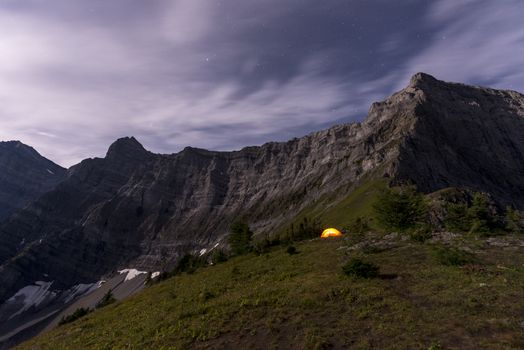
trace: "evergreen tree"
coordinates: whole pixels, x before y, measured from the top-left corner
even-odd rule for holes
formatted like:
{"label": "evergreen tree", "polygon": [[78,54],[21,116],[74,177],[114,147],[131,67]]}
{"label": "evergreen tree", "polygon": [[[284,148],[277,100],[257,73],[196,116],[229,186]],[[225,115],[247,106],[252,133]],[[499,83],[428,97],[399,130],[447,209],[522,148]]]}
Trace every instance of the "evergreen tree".
{"label": "evergreen tree", "polygon": [[417,192],[413,187],[405,187],[401,188],[387,189],[380,193],[377,200],[373,206],[378,223],[384,228],[387,229],[403,231],[415,227],[423,222],[427,214],[427,207],[422,194]]}
{"label": "evergreen tree", "polygon": [[242,221],[237,221],[232,224],[230,228],[231,233],[229,237],[229,244],[231,248],[233,255],[242,255],[248,253],[251,249],[251,244],[253,233],[249,227],[248,224]]}

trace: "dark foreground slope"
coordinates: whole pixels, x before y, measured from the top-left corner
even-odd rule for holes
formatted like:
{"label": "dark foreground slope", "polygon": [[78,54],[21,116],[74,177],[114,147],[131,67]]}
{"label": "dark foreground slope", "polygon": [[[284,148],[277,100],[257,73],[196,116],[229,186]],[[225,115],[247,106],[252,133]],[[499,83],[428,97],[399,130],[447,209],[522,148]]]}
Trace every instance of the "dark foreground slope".
{"label": "dark foreground slope", "polygon": [[25,206],[36,199],[44,193],[52,189],[66,177],[66,170],[43,157],[32,148],[17,141],[11,141],[9,142],[0,142],[0,221],[7,217],[16,210]]}
{"label": "dark foreground slope", "polygon": [[[103,349],[107,348],[146,349],[476,349],[522,349],[524,345],[522,327],[524,312],[521,296],[524,285],[524,242],[522,237],[509,236],[471,241],[456,235],[436,235],[425,244],[406,241],[402,236],[392,235],[381,238],[370,234],[365,237],[352,236],[346,239],[316,240],[295,245],[299,254],[287,255],[285,246],[275,248],[267,254],[243,256],[218,265],[203,268],[191,275],[180,275],[148,288],[130,299],[95,312],[71,324],[62,326],[21,346],[20,349]],[[342,274],[342,264],[355,255],[380,266],[380,275],[373,279],[350,278]],[[435,253],[442,243],[469,250],[476,262],[461,266],[445,266]]]}
{"label": "dark foreground slope", "polygon": [[[284,143],[271,143],[234,152],[214,152],[191,148],[172,155],[158,155],[148,152],[133,138],[120,139],[111,146],[105,158],[87,160],[72,168],[66,181],[0,225],[0,304],[23,288],[39,281],[50,284],[49,295],[57,295],[75,285],[95,282],[118,269],[130,267],[151,271],[169,269],[183,253],[208,250],[222,243],[232,219],[244,218],[258,234],[271,234],[285,226],[308,206],[321,200],[336,204],[366,180],[387,178],[396,183],[415,183],[426,193],[450,186],[470,188],[491,193],[502,204],[524,208],[524,161],[524,117],[523,96],[515,93],[442,82],[424,74],[416,74],[406,88],[383,102],[374,104],[364,122],[339,126]],[[5,321],[13,315],[0,315]]]}

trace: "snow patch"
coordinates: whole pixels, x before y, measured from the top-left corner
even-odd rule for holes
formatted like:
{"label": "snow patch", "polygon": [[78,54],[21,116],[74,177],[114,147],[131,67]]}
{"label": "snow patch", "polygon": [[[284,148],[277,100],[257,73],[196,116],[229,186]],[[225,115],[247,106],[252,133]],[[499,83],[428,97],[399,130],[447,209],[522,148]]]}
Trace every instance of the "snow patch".
{"label": "snow patch", "polygon": [[55,297],[57,294],[49,290],[53,282],[36,281],[34,285],[30,285],[22,288],[14,295],[5,302],[10,304],[21,302],[22,306],[17,312],[9,317],[12,318],[28,310],[33,306],[38,307],[43,301],[49,297]]}
{"label": "snow patch", "polygon": [[153,279],[157,277],[160,276],[160,272],[158,270],[157,272],[153,272],[151,276],[152,280]]}
{"label": "snow patch", "polygon": [[141,271],[134,269],[126,269],[118,271],[120,275],[121,274],[125,273],[127,274],[125,278],[124,282],[134,279],[136,277],[141,274],[145,274],[148,272]]}
{"label": "snow patch", "polygon": [[201,257],[202,256],[207,252],[207,249],[205,248],[203,249],[201,249],[199,253]]}

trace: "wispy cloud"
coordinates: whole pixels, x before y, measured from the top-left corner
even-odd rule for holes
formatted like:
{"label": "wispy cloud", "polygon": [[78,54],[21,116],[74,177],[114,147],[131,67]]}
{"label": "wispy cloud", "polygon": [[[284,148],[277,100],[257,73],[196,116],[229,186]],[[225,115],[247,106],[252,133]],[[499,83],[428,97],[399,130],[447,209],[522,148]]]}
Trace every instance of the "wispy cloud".
{"label": "wispy cloud", "polygon": [[406,63],[404,78],[413,72],[424,71],[433,74],[441,79],[454,81],[488,85],[495,87],[524,91],[524,27],[522,19],[522,14],[524,10],[524,2],[517,0],[494,1],[484,0],[466,1],[442,0],[435,3],[426,16],[429,25],[435,28],[430,46],[419,54],[413,57]]}
{"label": "wispy cloud", "polygon": [[188,145],[224,150],[297,136],[342,121],[361,120],[371,102],[384,97],[405,84],[410,74],[423,69],[443,79],[488,83],[518,89],[523,79],[516,67],[522,63],[523,26],[518,23],[519,2],[508,0],[504,4],[487,1],[391,2],[288,1],[276,0],[253,1],[235,0],[156,0],[145,3],[138,0],[91,1],[87,2],[29,0],[0,2],[0,139],[18,139],[33,146],[50,158],[64,165],[70,165],[86,157],[102,156],[111,142],[119,136],[133,135],[155,152],[174,152]]}

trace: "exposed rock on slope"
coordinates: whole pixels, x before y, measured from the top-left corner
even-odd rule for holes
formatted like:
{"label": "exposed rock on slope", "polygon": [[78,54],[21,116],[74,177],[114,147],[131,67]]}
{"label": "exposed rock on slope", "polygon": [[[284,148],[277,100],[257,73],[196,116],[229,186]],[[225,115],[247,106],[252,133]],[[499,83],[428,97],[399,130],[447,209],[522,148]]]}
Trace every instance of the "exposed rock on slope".
{"label": "exposed rock on slope", "polygon": [[36,199],[42,194],[52,189],[65,178],[66,170],[43,157],[32,148],[17,141],[12,141],[8,142],[0,142],[0,220],[4,219],[16,210],[25,206]]}
{"label": "exposed rock on slope", "polygon": [[413,76],[410,86],[402,93],[413,94],[423,92],[422,99],[413,112],[417,121],[413,131],[406,138],[401,148],[398,166],[395,177],[399,181],[410,181],[416,183],[420,190],[428,192],[451,186],[467,188],[489,192],[502,203],[524,208],[524,95],[513,91],[497,90],[443,82],[423,73]]}
{"label": "exposed rock on slope", "polygon": [[0,303],[35,281],[53,281],[53,288],[64,290],[78,284],[96,282],[101,275],[130,266],[151,271],[168,267],[183,253],[212,247],[226,234],[229,223],[240,216],[246,218],[257,233],[270,232],[286,223],[308,205],[324,195],[343,197],[363,180],[372,177],[388,177],[397,183],[410,182],[429,192],[448,186],[463,187],[489,192],[502,203],[524,208],[524,96],[516,93],[441,82],[425,74],[416,74],[407,87],[383,102],[373,104],[365,122],[338,126],[283,143],[270,143],[233,152],[215,152],[191,148],[172,155],[158,155],[147,152],[134,138],[120,139],[112,145],[104,159],[89,159],[70,169],[68,178],[53,190],[0,225]]}

